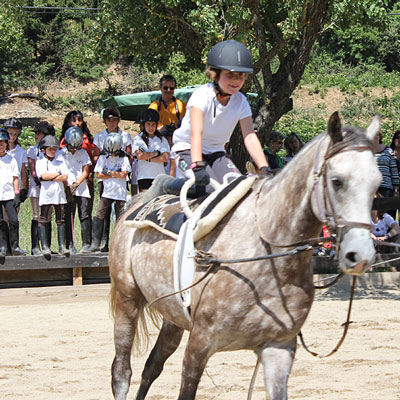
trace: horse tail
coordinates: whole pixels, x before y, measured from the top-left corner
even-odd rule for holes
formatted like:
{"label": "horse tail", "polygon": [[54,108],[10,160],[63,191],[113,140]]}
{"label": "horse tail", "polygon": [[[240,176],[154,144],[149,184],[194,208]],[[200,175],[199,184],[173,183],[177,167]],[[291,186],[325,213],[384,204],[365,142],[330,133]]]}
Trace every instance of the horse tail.
{"label": "horse tail", "polygon": [[[136,333],[134,339],[133,346],[137,354],[142,355],[146,352],[149,346],[150,342],[149,322],[155,326],[159,331],[161,328],[162,318],[161,314],[157,311],[153,309],[148,307],[144,304],[140,306],[137,311],[138,312]],[[111,318],[115,321],[116,316],[117,302],[117,286],[112,276],[111,277],[111,284],[109,296],[109,310]]]}
{"label": "horse tail", "polygon": [[139,309],[139,315],[137,331],[135,336],[134,343],[135,350],[138,354],[143,355],[147,350],[150,343],[149,321],[160,331],[162,321],[162,317],[160,313],[146,306]]}

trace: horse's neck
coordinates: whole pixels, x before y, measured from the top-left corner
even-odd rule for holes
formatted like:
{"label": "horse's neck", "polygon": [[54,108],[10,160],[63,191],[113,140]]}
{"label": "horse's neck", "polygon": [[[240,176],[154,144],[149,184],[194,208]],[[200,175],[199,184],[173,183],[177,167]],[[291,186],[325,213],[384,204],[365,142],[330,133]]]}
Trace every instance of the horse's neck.
{"label": "horse's neck", "polygon": [[261,214],[259,218],[269,239],[275,244],[291,243],[320,235],[321,223],[315,216],[312,209],[311,200],[313,188],[312,182],[313,171],[313,167],[317,149],[317,143],[295,157],[281,173],[273,179],[270,183],[266,183],[261,191],[259,203],[264,206],[258,207]]}

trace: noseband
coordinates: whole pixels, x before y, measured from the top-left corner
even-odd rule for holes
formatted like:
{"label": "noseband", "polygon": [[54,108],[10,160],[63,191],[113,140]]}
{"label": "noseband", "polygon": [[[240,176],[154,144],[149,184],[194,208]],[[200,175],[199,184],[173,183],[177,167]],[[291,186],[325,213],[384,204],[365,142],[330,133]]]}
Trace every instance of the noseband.
{"label": "noseband", "polygon": [[[334,143],[331,140],[326,151],[323,162],[319,168],[319,162],[321,154],[322,139],[320,142],[317,149],[313,169],[313,194],[314,194],[319,215],[318,217],[329,230],[336,243],[336,257],[339,252],[339,245],[345,228],[363,228],[371,230],[371,224],[354,221],[351,221],[340,218],[336,212],[327,187],[327,162],[336,155],[348,151],[362,151],[369,150],[374,154],[376,154],[372,145],[352,145],[350,140],[346,140],[346,136],[342,141]],[[321,194],[320,185],[322,184],[323,199],[321,199]]]}

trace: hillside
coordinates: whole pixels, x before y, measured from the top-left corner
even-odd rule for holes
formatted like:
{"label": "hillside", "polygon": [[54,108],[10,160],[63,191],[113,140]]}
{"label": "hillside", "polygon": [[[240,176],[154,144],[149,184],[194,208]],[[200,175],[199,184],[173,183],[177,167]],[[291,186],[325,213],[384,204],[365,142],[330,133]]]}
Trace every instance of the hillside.
{"label": "hillside", "polygon": [[[328,88],[322,93],[315,93],[311,87],[307,86],[303,86],[296,90],[293,96],[294,106],[294,110],[298,115],[309,116],[312,120],[319,119],[327,120],[330,114],[335,111],[339,111],[343,110],[346,104],[352,103],[356,104],[365,99],[365,93],[345,94],[338,88]],[[21,119],[25,125],[32,125],[39,120],[46,120],[54,124],[56,128],[61,128],[65,114],[72,109],[67,107],[54,109],[41,107],[39,100],[35,99],[19,98],[17,97],[12,99],[0,101],[0,121],[9,117],[16,117]],[[60,88],[55,85],[51,85],[46,92],[48,96],[53,98],[64,99],[66,104],[68,99],[75,93],[89,93],[93,90],[94,84],[92,83],[88,85],[79,85],[75,84],[68,88]],[[98,132],[104,129],[103,123],[100,117],[100,109],[96,110],[82,109],[86,117],[87,122],[92,133]],[[382,98],[391,96],[391,92],[386,89],[374,88],[369,90],[369,96],[372,98]],[[131,121],[121,121],[121,128],[131,132],[136,131],[138,127]],[[360,121],[365,124],[368,121]],[[118,76],[113,79],[120,79]],[[36,94],[33,90],[30,93]],[[343,118],[345,122],[347,118]],[[29,91],[24,90],[24,93]]]}

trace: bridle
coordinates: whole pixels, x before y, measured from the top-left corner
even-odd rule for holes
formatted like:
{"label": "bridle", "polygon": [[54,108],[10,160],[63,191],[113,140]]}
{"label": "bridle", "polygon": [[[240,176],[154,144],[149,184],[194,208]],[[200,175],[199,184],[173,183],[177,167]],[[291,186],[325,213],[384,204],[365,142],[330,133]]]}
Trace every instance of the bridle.
{"label": "bridle", "polygon": [[[340,243],[342,239],[345,228],[363,228],[371,230],[371,224],[348,220],[343,219],[337,214],[328,190],[327,183],[327,162],[336,155],[348,151],[362,151],[369,150],[374,154],[376,154],[372,145],[355,145],[350,143],[353,142],[345,137],[342,141],[334,143],[330,140],[321,166],[319,166],[321,154],[322,139],[318,145],[313,168],[313,192],[319,216],[317,216],[323,224],[327,227],[330,232],[331,236],[336,242],[336,248],[335,257],[338,257]],[[322,184],[322,190],[319,189]],[[323,195],[321,199],[321,191]]]}

